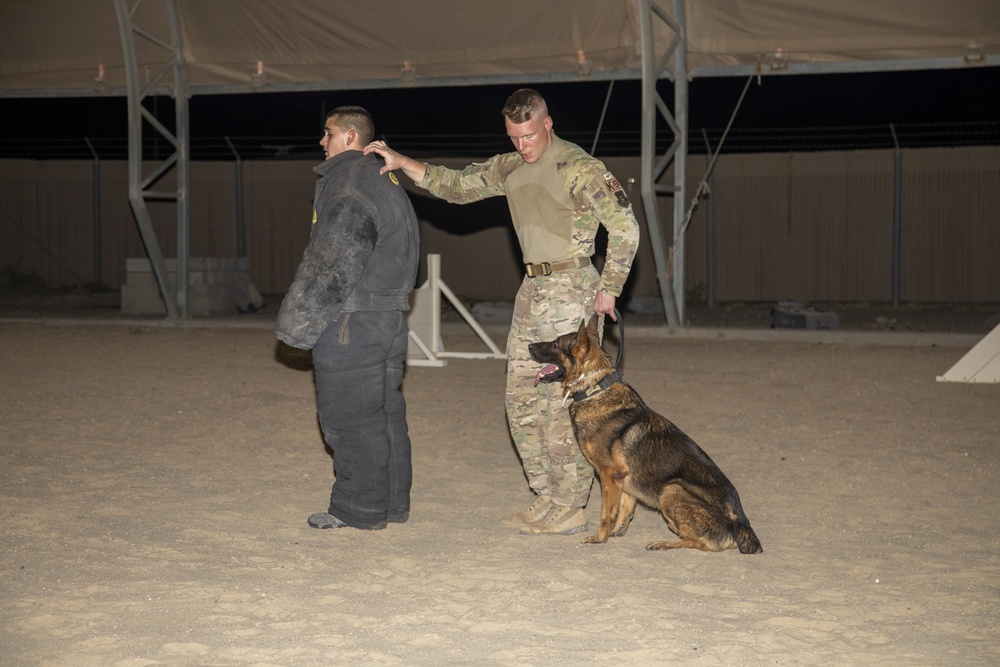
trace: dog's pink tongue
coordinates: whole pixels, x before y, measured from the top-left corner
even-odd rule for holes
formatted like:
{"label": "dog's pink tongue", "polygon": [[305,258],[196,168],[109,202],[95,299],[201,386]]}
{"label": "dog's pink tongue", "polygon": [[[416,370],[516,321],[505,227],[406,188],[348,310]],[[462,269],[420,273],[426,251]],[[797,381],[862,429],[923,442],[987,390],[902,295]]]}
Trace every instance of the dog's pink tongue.
{"label": "dog's pink tongue", "polygon": [[536,386],[542,381],[543,377],[557,370],[557,367],[554,365],[549,365],[544,368],[538,372],[535,378],[534,382],[534,386]]}

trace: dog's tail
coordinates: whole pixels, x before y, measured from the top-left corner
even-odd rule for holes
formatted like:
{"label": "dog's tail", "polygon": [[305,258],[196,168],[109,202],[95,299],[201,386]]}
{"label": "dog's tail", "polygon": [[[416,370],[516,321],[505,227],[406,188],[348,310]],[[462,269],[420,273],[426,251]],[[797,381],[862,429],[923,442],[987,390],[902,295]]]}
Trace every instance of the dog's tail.
{"label": "dog's tail", "polygon": [[730,532],[740,553],[745,554],[755,554],[764,552],[760,542],[749,522],[738,501],[727,507],[728,511],[729,525]]}
{"label": "dog's tail", "polygon": [[744,517],[743,521],[738,523],[734,527],[734,537],[736,541],[738,549],[742,554],[753,554],[762,553],[763,550],[759,540],[749,523]]}

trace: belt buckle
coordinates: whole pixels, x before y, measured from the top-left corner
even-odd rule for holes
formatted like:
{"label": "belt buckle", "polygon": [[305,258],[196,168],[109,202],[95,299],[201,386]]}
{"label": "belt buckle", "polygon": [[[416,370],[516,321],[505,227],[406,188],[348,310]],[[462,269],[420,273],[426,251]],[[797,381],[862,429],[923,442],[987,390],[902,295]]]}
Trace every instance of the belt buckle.
{"label": "belt buckle", "polygon": [[530,277],[547,276],[552,274],[551,265],[547,262],[543,262],[538,264],[529,264],[526,268],[527,275]]}

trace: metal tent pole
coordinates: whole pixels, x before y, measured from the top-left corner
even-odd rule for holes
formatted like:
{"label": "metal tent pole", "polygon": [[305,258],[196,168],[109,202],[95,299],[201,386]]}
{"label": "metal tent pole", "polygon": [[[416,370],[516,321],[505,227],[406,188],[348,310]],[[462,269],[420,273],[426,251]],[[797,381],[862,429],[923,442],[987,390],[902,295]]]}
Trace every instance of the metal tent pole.
{"label": "metal tent pole", "polygon": [[[676,138],[660,162],[654,165],[654,157],[656,153],[656,121],[658,113],[662,114],[677,135],[678,129],[665,105],[656,90],[656,83],[660,72],[664,71],[667,62],[681,40],[682,31],[677,23],[651,0],[637,0],[641,37],[642,67],[641,165],[641,197],[665,315],[668,325],[679,325],[681,321],[678,314],[674,287],[668,270],[669,264],[667,248],[658,213],[657,194],[673,193],[674,188],[660,186],[656,183],[672,159],[679,145]],[[658,60],[654,51],[653,20],[654,14],[674,30],[674,37],[665,54]]]}
{"label": "metal tent pole", "polygon": [[[134,14],[142,0],[129,7],[126,0],[113,0],[117,16],[126,76],[129,145],[128,150],[129,201],[155,278],[169,318],[190,317],[190,309],[187,298],[189,234],[188,183],[189,149],[189,124],[185,68],[182,51],[179,17],[175,0],[163,0],[167,15],[170,33],[169,42],[134,24]],[[177,206],[177,285],[174,291],[146,204],[148,200],[174,200]],[[173,73],[173,93],[175,100],[175,134],[168,129],[149,111],[143,106],[142,101],[167,73]],[[142,130],[144,120],[174,146],[175,151],[147,176],[143,177]],[[138,62],[134,36],[138,36],[170,53],[167,61],[157,70],[147,75],[146,86],[140,85]],[[163,191],[150,189],[159,179],[175,166],[177,170],[175,191]]]}
{"label": "metal tent pole", "polygon": [[894,308],[898,308],[900,304],[901,264],[902,201],[902,155],[897,135],[893,124],[890,124],[894,145],[893,172],[892,241],[892,279],[891,288],[892,304]]}
{"label": "metal tent pole", "polygon": [[165,0],[165,5],[173,50],[173,60],[175,119],[176,140],[174,144],[176,149],[176,178],[177,196],[176,201],[177,253],[177,300],[183,318],[191,317],[191,305],[187,295],[189,278],[188,261],[190,252],[189,177],[190,151],[189,130],[188,95],[185,64],[182,43],[183,39],[178,8],[176,0]]}
{"label": "metal tent pole", "polygon": [[685,252],[686,232],[685,228],[687,192],[686,182],[688,145],[688,89],[685,26],[685,17],[684,0],[673,0],[674,21],[681,27],[680,33],[682,37],[674,53],[674,116],[676,124],[676,140],[679,144],[674,155],[674,171],[673,226],[674,234],[673,257],[673,283],[678,322],[682,325],[685,320]]}
{"label": "metal tent pole", "polygon": [[[707,176],[708,190],[706,208],[706,265],[707,303],[709,307],[715,307],[715,240],[714,217],[714,172],[710,171]],[[702,134],[706,149],[706,160],[711,160],[712,150],[706,131],[702,127]]]}
{"label": "metal tent pole", "polygon": [[225,138],[235,158],[235,178],[236,192],[235,196],[236,214],[236,234],[237,258],[246,258],[245,242],[244,204],[243,163],[242,157],[228,135]]}
{"label": "metal tent pole", "polygon": [[83,137],[93,157],[92,184],[92,232],[93,238],[92,243],[93,281],[95,286],[101,284],[101,200],[101,169],[100,158],[89,137]]}

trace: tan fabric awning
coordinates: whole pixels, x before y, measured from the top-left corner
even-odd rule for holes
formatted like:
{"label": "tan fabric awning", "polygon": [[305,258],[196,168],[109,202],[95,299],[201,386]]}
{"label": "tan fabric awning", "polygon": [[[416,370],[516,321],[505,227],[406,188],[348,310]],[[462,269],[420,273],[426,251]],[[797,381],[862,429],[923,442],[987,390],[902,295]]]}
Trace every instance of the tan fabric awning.
{"label": "tan fabric awning", "polygon": [[[640,63],[639,19],[636,0],[508,0],[498,3],[441,0],[358,2],[336,0],[178,0],[188,84],[191,93],[399,86],[411,79],[417,85],[455,85],[512,81],[573,80],[583,70],[596,78],[638,78]],[[767,74],[772,67],[792,71],[820,63],[838,64],[845,70],[1000,65],[1000,3],[995,0],[879,0],[686,0],[689,75],[696,76],[737,75],[760,65]],[[0,4],[0,96],[124,93],[124,69],[121,42],[113,3],[109,0],[8,0]],[[143,0],[136,12],[136,22],[153,36],[167,42],[166,12],[160,0]],[[142,74],[149,80],[169,60],[169,53],[151,40],[135,38]],[[673,35],[660,21],[653,23],[658,52],[663,52]],[[672,3],[661,0],[658,4],[670,15]]]}

